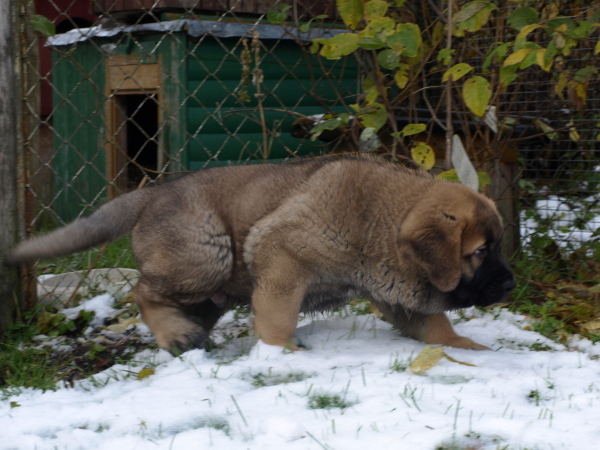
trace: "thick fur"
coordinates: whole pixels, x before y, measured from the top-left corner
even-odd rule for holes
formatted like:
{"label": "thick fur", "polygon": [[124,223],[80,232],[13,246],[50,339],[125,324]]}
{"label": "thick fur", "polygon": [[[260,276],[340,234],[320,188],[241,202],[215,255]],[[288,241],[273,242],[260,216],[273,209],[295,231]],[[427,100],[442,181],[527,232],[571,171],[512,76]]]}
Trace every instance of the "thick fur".
{"label": "thick fur", "polygon": [[374,160],[346,158],[309,160],[290,164],[225,167],[199,171],[169,183],[123,195],[92,214],[47,235],[24,242],[6,259],[13,264],[74,252],[133,232],[133,248],[142,273],[133,295],[160,346],[175,352],[209,345],[209,332],[229,306],[252,302],[257,336],[267,343],[296,349],[291,341],[299,312],[328,310],[358,296],[368,296],[403,334],[428,343],[475,349],[487,348],[455,333],[443,311],[504,301],[515,285],[513,275],[501,253],[502,223],[493,202],[461,184],[435,181],[429,174]]}

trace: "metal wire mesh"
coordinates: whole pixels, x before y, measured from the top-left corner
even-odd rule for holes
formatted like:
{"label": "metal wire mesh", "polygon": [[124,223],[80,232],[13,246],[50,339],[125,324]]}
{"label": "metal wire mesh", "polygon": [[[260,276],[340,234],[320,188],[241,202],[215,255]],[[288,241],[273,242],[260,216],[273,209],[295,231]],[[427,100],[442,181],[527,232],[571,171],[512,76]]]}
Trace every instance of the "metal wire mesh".
{"label": "metal wire mesh", "polygon": [[[266,19],[267,12],[279,10],[281,1],[93,0],[89,1],[51,0],[23,0],[21,8],[25,19],[21,28],[21,67],[26,177],[23,181],[25,220],[30,233],[48,229],[79,217],[115,195],[178,173],[216,165],[277,161],[329,152],[331,145],[293,132],[296,119],[329,112],[351,112],[350,106],[360,96],[361,57],[328,61],[307,51],[311,38],[337,33],[335,1],[293,1],[289,22],[275,26]],[[555,92],[559,68],[549,73],[531,69],[494,101],[499,120],[511,118],[514,131],[497,136],[460,106],[458,87],[453,94],[454,119],[478,168],[487,172],[496,180],[487,192],[501,204],[513,251],[519,241],[526,246],[547,245],[549,241],[573,248],[599,239],[600,215],[597,190],[600,177],[598,154],[600,107],[598,76],[588,80],[586,104],[575,108],[568,101],[568,92]],[[398,107],[399,120],[424,121],[434,126],[445,105],[439,70],[417,80],[413,91]],[[519,5],[501,0],[482,37],[460,41],[454,60],[468,62],[481,71],[482,60],[494,41],[514,35],[505,18]],[[127,254],[127,241],[109,256],[110,250],[52,262],[73,269],[136,265]],[[446,6],[444,2],[425,0],[408,4],[397,12],[419,22],[424,33],[433,33],[433,24]],[[47,38],[34,33],[27,22],[33,12],[47,17],[56,27],[57,35]],[[588,14],[594,7],[579,1],[546,2],[565,15]],[[577,58],[593,53],[584,46],[577,49],[568,64],[598,67],[598,56]],[[306,33],[300,32],[297,26],[323,13],[330,17]],[[534,125],[539,119],[553,128],[552,138]],[[44,264],[38,270],[62,271]]]}

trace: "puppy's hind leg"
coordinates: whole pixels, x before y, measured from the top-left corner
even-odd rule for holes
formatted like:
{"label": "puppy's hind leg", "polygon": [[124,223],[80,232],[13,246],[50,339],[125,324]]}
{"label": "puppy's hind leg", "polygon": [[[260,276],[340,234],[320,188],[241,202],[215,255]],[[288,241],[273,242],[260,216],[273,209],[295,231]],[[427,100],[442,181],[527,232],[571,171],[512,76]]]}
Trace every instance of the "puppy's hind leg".
{"label": "puppy's hind leg", "polygon": [[151,329],[159,346],[176,355],[195,348],[210,350],[211,346],[209,335],[212,328],[226,310],[225,305],[218,305],[209,298],[203,301],[183,303],[169,300],[159,295],[149,286],[139,281],[134,290],[134,300],[140,309],[144,323]]}

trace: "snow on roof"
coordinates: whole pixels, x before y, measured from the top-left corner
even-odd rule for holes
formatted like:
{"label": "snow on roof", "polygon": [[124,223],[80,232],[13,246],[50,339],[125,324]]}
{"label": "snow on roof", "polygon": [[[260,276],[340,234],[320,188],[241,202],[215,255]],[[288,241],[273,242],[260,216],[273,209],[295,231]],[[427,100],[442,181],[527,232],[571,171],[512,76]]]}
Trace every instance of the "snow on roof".
{"label": "snow on roof", "polygon": [[110,28],[99,26],[88,28],[77,28],[62,34],[58,34],[47,39],[46,46],[59,46],[68,45],[96,38],[109,38],[124,33],[152,32],[157,33],[178,32],[185,31],[192,37],[198,37],[208,34],[220,38],[250,36],[254,31],[258,32],[261,39],[288,39],[306,41],[321,37],[332,36],[346,31],[341,29],[321,28],[314,26],[306,33],[299,32],[296,28],[262,23],[251,23],[204,20],[179,19],[170,21],[132,25],[127,25]]}

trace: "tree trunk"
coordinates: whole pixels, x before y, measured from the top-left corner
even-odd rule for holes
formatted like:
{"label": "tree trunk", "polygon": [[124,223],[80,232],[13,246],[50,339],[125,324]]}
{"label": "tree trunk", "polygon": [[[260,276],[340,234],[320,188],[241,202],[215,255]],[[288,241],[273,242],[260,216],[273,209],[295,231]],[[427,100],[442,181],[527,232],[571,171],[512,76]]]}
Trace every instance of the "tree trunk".
{"label": "tree trunk", "polygon": [[[13,25],[15,21],[14,0],[5,0],[0,2],[0,219],[0,260],[13,247],[17,239],[18,229],[17,161],[18,149],[18,131],[17,126],[18,100],[17,78],[15,68],[15,59],[17,31]],[[4,331],[9,323],[17,319],[24,310],[20,293],[18,270],[0,263],[0,332]]]}

